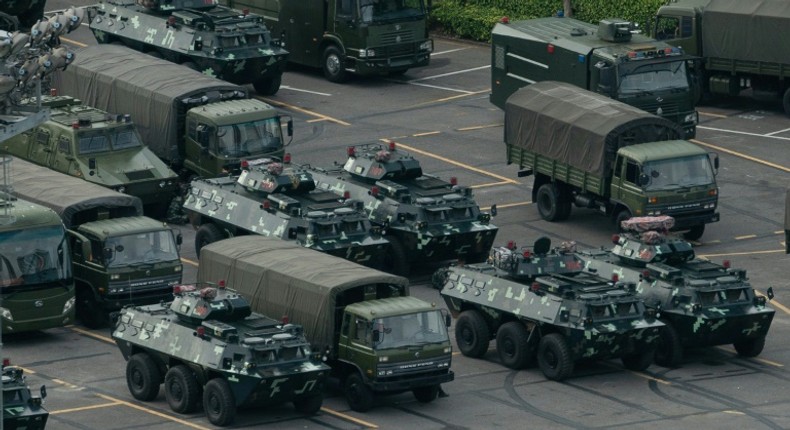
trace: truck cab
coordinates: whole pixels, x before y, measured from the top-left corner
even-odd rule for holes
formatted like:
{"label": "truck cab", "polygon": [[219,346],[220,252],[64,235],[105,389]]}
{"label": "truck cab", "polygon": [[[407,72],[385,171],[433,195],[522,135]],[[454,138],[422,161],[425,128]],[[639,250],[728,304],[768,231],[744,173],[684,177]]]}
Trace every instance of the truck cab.
{"label": "truck cab", "polygon": [[680,4],[676,2],[667,4],[660,7],[650,29],[654,38],[681,48],[688,54],[702,57],[701,20],[702,9],[710,0],[687,0]]}

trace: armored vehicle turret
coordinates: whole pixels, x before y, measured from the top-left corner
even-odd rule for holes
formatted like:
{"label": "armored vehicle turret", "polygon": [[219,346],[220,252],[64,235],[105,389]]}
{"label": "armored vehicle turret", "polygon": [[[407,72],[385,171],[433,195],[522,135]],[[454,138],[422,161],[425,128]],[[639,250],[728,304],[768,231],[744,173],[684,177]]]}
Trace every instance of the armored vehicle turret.
{"label": "armored vehicle turret", "polygon": [[119,42],[133,49],[151,54],[236,84],[251,84],[259,94],[274,95],[279,89],[288,53],[272,37],[261,16],[231,9],[217,4],[217,0],[107,0],[90,7],[91,13],[90,28],[99,43],[112,43]]}
{"label": "armored vehicle turret", "polygon": [[[611,250],[585,250],[578,254],[584,261],[585,269],[606,276],[616,277],[623,282],[635,284],[637,293],[649,309],[654,309],[666,326],[662,331],[656,354],[656,363],[670,367],[681,363],[684,348],[733,344],[739,356],[752,357],[761,354],[775,311],[766,305],[766,297],[756,295],[744,270],[732,268],[728,260],[720,264],[695,257],[694,251],[688,242],[667,233],[674,221],[670,216],[633,218],[622,222],[623,233],[613,238],[614,246]],[[772,287],[765,291],[769,298],[773,297]]]}
{"label": "armored vehicle turret", "polygon": [[484,262],[495,238],[498,228],[490,223],[490,214],[482,212],[472,196],[471,188],[458,185],[454,177],[449,182],[423,172],[420,162],[405,151],[398,149],[395,142],[390,142],[387,146],[376,144],[348,148],[348,159],[340,168],[339,164],[331,168],[314,167],[310,169],[319,189],[330,191],[345,199],[360,200],[371,222],[385,230],[390,244],[391,260],[388,269],[396,274],[407,275],[413,265],[436,263],[448,260],[462,260],[467,263]]}
{"label": "armored vehicle turret", "polygon": [[442,286],[441,294],[452,314],[458,318],[455,334],[459,349],[466,356],[478,358],[485,354],[492,339],[496,339],[496,347],[501,363],[510,368],[518,369],[537,362],[546,377],[553,380],[562,380],[571,376],[576,360],[620,357],[626,369],[645,370],[651,363],[662,325],[656,318],[655,310],[647,310],[634,292],[634,285],[600,277],[593,273],[583,271],[582,261],[573,255],[572,245],[550,250],[550,240],[542,237],[532,250],[520,249],[513,245],[492,249],[490,263],[451,267],[437,277]]}
{"label": "armored vehicle turret", "polygon": [[285,240],[292,240],[303,246],[332,254],[367,266],[380,267],[384,264],[389,243],[383,238],[379,227],[372,227],[360,205],[352,201],[345,201],[332,192],[317,189],[311,173],[298,167],[290,165],[288,155],[285,164],[272,159],[264,159],[243,163],[241,175],[194,181],[183,207],[196,231],[195,247],[198,254],[204,245],[229,237],[252,234],[276,237]]}
{"label": "armored vehicle turret", "polygon": [[46,395],[46,389],[42,384],[39,395],[33,395],[26,383],[23,368],[8,365],[4,363],[2,371],[3,411],[3,418],[2,427],[7,430],[23,429],[28,430],[44,430],[49,413],[41,404]]}
{"label": "armored vehicle turret", "polygon": [[156,398],[163,382],[168,403],[176,413],[190,413],[196,409],[202,397],[203,407],[210,422],[222,426],[232,423],[238,407],[293,402],[298,411],[312,415],[319,410],[323,401],[322,388],[330,367],[312,360],[313,354],[303,332],[302,326],[280,322],[251,311],[249,301],[221,283],[217,285],[179,285],[174,288],[174,299],[171,303],[123,308],[112,336],[127,361],[127,386],[137,400],[149,401]]}

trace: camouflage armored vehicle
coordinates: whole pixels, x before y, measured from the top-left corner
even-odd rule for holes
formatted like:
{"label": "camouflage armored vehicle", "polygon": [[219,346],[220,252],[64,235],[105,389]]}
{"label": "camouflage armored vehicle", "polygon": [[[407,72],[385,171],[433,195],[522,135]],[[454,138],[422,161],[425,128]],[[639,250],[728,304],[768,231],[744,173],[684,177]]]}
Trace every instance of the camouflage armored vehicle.
{"label": "camouflage armored vehicle", "polygon": [[361,201],[371,222],[385,230],[390,244],[391,263],[390,272],[406,276],[412,265],[461,259],[467,263],[485,262],[499,228],[490,224],[490,214],[482,212],[472,196],[471,188],[459,186],[454,177],[448,182],[435,176],[424,174],[419,161],[397,147],[394,141],[385,146],[374,144],[348,148],[348,159],[341,168],[312,168],[311,173],[319,189],[331,191],[344,198]]}
{"label": "camouflage armored vehicle", "polygon": [[[681,362],[684,348],[732,344],[740,356],[753,357],[761,353],[775,311],[766,305],[766,298],[757,295],[748,281],[745,270],[732,268],[729,261],[719,264],[696,257],[690,243],[665,233],[672,227],[673,219],[667,216],[635,218],[621,223],[625,232],[613,238],[614,246],[611,250],[587,250],[579,253],[587,270],[592,270],[603,276],[616,277],[622,281],[636,284],[636,291],[647,307],[659,313],[666,326],[662,331],[656,354],[656,363],[670,367]],[[774,295],[770,287],[766,292],[770,299]]]}
{"label": "camouflage armored vehicle", "polygon": [[3,417],[2,428],[6,430],[44,430],[49,414],[47,410],[42,407],[42,401],[46,396],[45,386],[41,386],[39,395],[32,395],[26,383],[22,368],[8,365],[4,360],[2,372],[3,410]]}
{"label": "camouflage armored vehicle", "polygon": [[179,285],[174,288],[174,299],[171,303],[123,308],[112,336],[127,361],[126,373],[128,389],[137,400],[150,401],[157,397],[163,383],[168,404],[177,413],[190,413],[197,409],[202,396],[203,408],[211,424],[223,426],[233,423],[238,407],[266,405],[290,402],[302,413],[313,414],[320,409],[323,399],[322,388],[330,367],[312,360],[313,354],[305,337],[302,326],[277,321],[251,311],[249,301],[221,283],[217,286],[203,285]]}
{"label": "camouflage armored vehicle", "polygon": [[278,42],[273,40],[261,16],[242,12],[218,5],[216,0],[106,0],[91,8],[90,28],[99,43],[121,43],[133,49],[178,63],[212,76],[237,84],[252,84],[257,92],[264,95],[274,95],[279,89],[288,53]]}
{"label": "camouflage armored vehicle", "polygon": [[550,379],[560,381],[572,375],[576,360],[620,357],[626,369],[645,370],[651,363],[662,325],[656,318],[656,310],[647,310],[634,292],[634,285],[607,279],[582,270],[582,261],[568,249],[550,249],[550,239],[540,238],[532,250],[519,250],[513,245],[492,249],[492,263],[449,268],[440,278],[443,286],[441,294],[450,310],[458,319],[455,332],[458,347],[465,356],[481,358],[488,349],[490,340],[495,339],[500,362],[510,368],[519,369],[537,362],[544,375]]}
{"label": "camouflage armored vehicle", "polygon": [[378,267],[383,266],[389,244],[382,236],[380,228],[371,225],[357,203],[343,201],[334,193],[317,189],[311,173],[298,167],[278,162],[272,159],[264,159],[243,164],[242,175],[193,181],[183,208],[197,232],[195,239],[196,252],[200,255],[200,249],[207,244],[229,237],[254,234],[295,241],[300,245],[332,254],[367,266]]}
{"label": "camouflage armored vehicle", "polygon": [[[178,176],[143,143],[129,115],[113,114],[82,104],[81,100],[66,96],[44,96],[41,100],[42,105],[51,108],[51,119],[35,128],[2,143],[2,150],[17,157],[68,175],[74,176],[119,192],[139,197],[146,209],[152,216],[161,217],[176,194],[178,183]],[[33,99],[28,99],[28,104],[38,103]]]}

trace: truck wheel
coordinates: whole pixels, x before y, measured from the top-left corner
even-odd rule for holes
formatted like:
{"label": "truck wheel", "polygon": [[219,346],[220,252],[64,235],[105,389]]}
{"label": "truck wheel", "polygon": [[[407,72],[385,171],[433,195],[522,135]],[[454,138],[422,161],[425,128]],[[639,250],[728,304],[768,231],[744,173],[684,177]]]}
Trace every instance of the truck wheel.
{"label": "truck wheel", "polygon": [[384,237],[390,242],[390,253],[388,261],[385,264],[385,271],[401,276],[407,277],[410,272],[410,266],[405,249],[400,240],[393,236],[388,235]]}
{"label": "truck wheel", "polygon": [[330,82],[341,83],[346,81],[348,77],[348,74],[345,69],[343,56],[339,49],[336,46],[332,45],[325,49],[323,57],[323,71],[325,76]]}
{"label": "truck wheel", "polygon": [[790,116],[790,87],[788,87],[785,91],[783,95],[782,102],[784,111],[787,116]]}
{"label": "truck wheel", "polygon": [[678,365],[682,359],[683,353],[682,347],[678,333],[668,321],[662,320],[665,325],[660,331],[657,348],[655,352],[655,363],[664,367],[674,367]]}
{"label": "truck wheel", "polygon": [[621,225],[622,221],[624,221],[631,218],[632,217],[631,212],[627,209],[621,209],[616,215],[614,219],[616,231],[620,232],[624,231]]}
{"label": "truck wheel", "polygon": [[276,94],[280,88],[281,84],[282,75],[270,78],[262,78],[257,80],[252,83],[253,87],[258,94],[263,95],[270,96]]}
{"label": "truck wheel", "polygon": [[321,392],[311,394],[306,396],[302,396],[294,400],[293,403],[294,406],[297,411],[303,414],[309,415],[313,415],[317,413],[321,408],[323,401],[323,396]]}
{"label": "truck wheel", "polygon": [[571,356],[570,350],[564,337],[556,332],[545,336],[540,340],[538,350],[538,363],[540,368],[546,377],[551,380],[560,381],[564,380],[572,374],[574,365]]}
{"label": "truck wheel", "polygon": [[697,240],[701,238],[704,233],[705,229],[705,224],[701,224],[692,227],[689,231],[683,233],[683,237],[687,240]]}
{"label": "truck wheel", "polygon": [[735,343],[733,345],[739,356],[744,357],[755,357],[759,355],[762,351],[764,347],[765,343],[765,337],[761,335],[761,337],[743,340]]}
{"label": "truck wheel", "polygon": [[94,297],[90,291],[79,294],[76,305],[76,311],[77,316],[85,327],[92,329],[99,329],[105,327],[109,322],[108,314],[99,304]]}
{"label": "truck wheel", "polygon": [[552,222],[560,219],[559,197],[556,185],[549,183],[540,186],[536,195],[537,204],[539,213],[544,220]]}
{"label": "truck wheel", "polygon": [[461,313],[456,324],[455,335],[458,347],[463,355],[474,358],[479,358],[483,356],[488,349],[490,341],[490,335],[488,326],[485,320],[477,311],[472,310],[468,310]]}
{"label": "truck wheel", "polygon": [[430,385],[432,386],[421,387],[413,389],[412,392],[415,398],[421,403],[429,403],[433,401],[437,398],[439,391],[439,385]]}
{"label": "truck wheel", "polygon": [[647,350],[625,355],[621,357],[621,361],[626,369],[634,371],[645,371],[654,361],[655,349],[651,349]]}
{"label": "truck wheel", "polygon": [[558,214],[556,220],[559,221],[563,221],[568,219],[571,213],[572,209],[572,203],[570,193],[564,191],[560,193],[558,204]]}
{"label": "truck wheel", "polygon": [[153,359],[146,353],[138,353],[131,356],[126,367],[126,373],[127,385],[131,394],[138,400],[145,401],[150,401],[155,399],[158,395],[162,379],[161,375],[157,366]]}
{"label": "truck wheel", "polygon": [[353,373],[347,377],[344,386],[344,394],[351,409],[358,412],[366,412],[372,408],[374,399],[374,392],[365,383],[361,376],[357,373]]}
{"label": "truck wheel", "polygon": [[168,370],[164,378],[165,394],[167,402],[173,411],[178,413],[185,414],[192,412],[197,408],[200,400],[200,386],[193,372],[186,365],[176,365]]}
{"label": "truck wheel", "polygon": [[197,256],[199,257],[201,248],[219,240],[225,239],[225,236],[221,230],[213,223],[209,223],[201,225],[196,233],[195,240],[195,247]]}
{"label": "truck wheel", "polygon": [[531,352],[527,340],[529,336],[529,332],[522,323],[515,321],[511,321],[500,326],[496,335],[496,345],[498,354],[502,364],[511,369],[521,369],[527,366]]}
{"label": "truck wheel", "polygon": [[205,386],[203,396],[203,404],[206,415],[209,421],[213,424],[219,426],[226,426],[234,421],[237,409],[234,396],[228,382],[222,378],[213,378]]}

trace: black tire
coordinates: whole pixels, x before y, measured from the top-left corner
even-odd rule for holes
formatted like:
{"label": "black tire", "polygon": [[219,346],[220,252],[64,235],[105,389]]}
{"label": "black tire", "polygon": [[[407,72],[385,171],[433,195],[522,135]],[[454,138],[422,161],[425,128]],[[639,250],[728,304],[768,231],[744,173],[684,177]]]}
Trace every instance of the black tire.
{"label": "black tire", "polygon": [[759,355],[764,348],[765,344],[765,336],[760,336],[762,337],[753,338],[740,341],[733,344],[734,347],[739,356],[744,357],[755,357]]}
{"label": "black tire", "polygon": [[616,231],[620,232],[624,231],[621,226],[621,222],[631,218],[632,216],[631,212],[627,209],[621,208],[617,213],[614,219]]}
{"label": "black tire", "polygon": [[683,350],[679,335],[672,325],[668,321],[662,320],[665,325],[659,332],[658,344],[655,353],[655,363],[661,366],[670,368],[675,367],[681,362],[683,355]]}
{"label": "black tire", "polygon": [[461,313],[456,324],[455,332],[455,336],[458,347],[463,355],[474,358],[479,358],[483,356],[488,349],[490,341],[490,332],[487,324],[485,320],[479,312],[474,310],[466,310]]}
{"label": "black tire", "polygon": [[553,333],[545,336],[540,340],[538,350],[538,363],[541,370],[548,379],[557,381],[561,381],[569,377],[573,372],[574,365],[569,348],[565,339],[561,334]]}
{"label": "black tire", "polygon": [[559,220],[561,213],[559,206],[559,195],[556,185],[549,183],[547,183],[540,186],[536,194],[536,202],[539,213],[544,220],[552,222]]}
{"label": "black tire", "polygon": [[692,227],[689,231],[683,233],[683,237],[687,240],[697,240],[701,238],[704,233],[705,229],[705,224],[701,224]]}
{"label": "black tire", "polygon": [[90,329],[100,329],[106,327],[109,323],[109,313],[104,310],[99,304],[91,291],[86,291],[78,294],[75,311],[78,317],[84,326]]}
{"label": "black tire", "polygon": [[228,382],[222,378],[213,378],[205,385],[203,395],[203,406],[208,420],[213,424],[219,426],[225,426],[230,424],[234,421],[237,410],[235,399]]}
{"label": "black tire", "polygon": [[784,111],[787,116],[790,116],[790,87],[788,87],[785,91],[782,98],[782,103]]}
{"label": "black tire", "polygon": [[146,353],[138,353],[131,356],[126,367],[126,376],[128,389],[135,399],[142,401],[149,401],[153,400],[158,396],[161,383],[162,383],[162,377],[158,367],[152,358]]}
{"label": "black tire", "polygon": [[515,321],[511,321],[500,326],[496,335],[496,344],[497,350],[500,360],[504,366],[513,369],[521,369],[527,366],[530,360],[531,353],[528,342],[529,332],[522,323]]}
{"label": "black tire", "polygon": [[438,397],[439,391],[439,385],[430,385],[432,386],[419,387],[412,390],[412,392],[417,401],[421,403],[429,403],[433,401]]}
{"label": "black tire", "polygon": [[558,207],[558,214],[557,221],[563,221],[568,219],[570,215],[572,210],[572,206],[571,193],[565,189],[562,189],[559,194]]}
{"label": "black tire", "polygon": [[645,371],[654,361],[655,353],[655,349],[651,348],[649,350],[636,352],[622,356],[621,361],[626,369],[634,371]]}
{"label": "black tire", "polygon": [[388,236],[385,237],[390,243],[389,249],[390,253],[388,261],[385,264],[385,271],[401,276],[408,277],[411,270],[410,263],[407,256],[406,251],[400,240],[393,236]]}
{"label": "black tire", "polygon": [[330,45],[324,50],[323,57],[323,72],[326,79],[332,82],[339,83],[345,82],[348,78],[348,74],[345,69],[344,60],[344,56],[336,46]]}
{"label": "black tire", "polygon": [[225,236],[219,227],[211,222],[200,226],[195,237],[195,248],[197,256],[199,257],[202,247],[220,240],[225,239]]}
{"label": "black tire", "polygon": [[297,411],[303,414],[310,415],[314,415],[321,409],[323,401],[323,395],[319,390],[319,392],[304,396],[294,399],[293,404]]}
{"label": "black tire", "polygon": [[268,78],[262,78],[257,80],[252,83],[253,87],[257,93],[261,95],[270,96],[276,94],[279,90],[281,85],[282,75],[277,75],[279,76]]}
{"label": "black tire", "polygon": [[344,384],[344,394],[351,409],[358,412],[367,412],[372,408],[374,401],[374,394],[370,387],[366,385],[362,377],[357,373],[353,373],[347,377]]}
{"label": "black tire", "polygon": [[178,413],[185,414],[190,413],[196,410],[201,398],[201,387],[192,371],[186,365],[176,365],[168,370],[164,379],[165,394],[167,402],[173,411]]}

